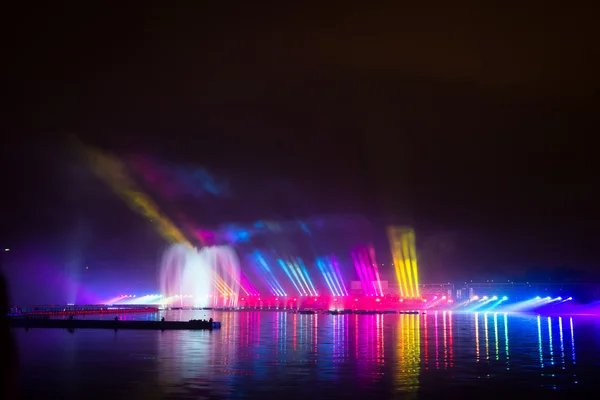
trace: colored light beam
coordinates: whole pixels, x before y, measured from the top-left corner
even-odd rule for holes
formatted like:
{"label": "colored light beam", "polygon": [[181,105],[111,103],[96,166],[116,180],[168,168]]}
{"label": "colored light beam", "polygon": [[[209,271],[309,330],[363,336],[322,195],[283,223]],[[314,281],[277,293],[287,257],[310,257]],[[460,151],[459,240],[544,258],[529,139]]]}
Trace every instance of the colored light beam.
{"label": "colored light beam", "polygon": [[298,283],[301,288],[303,293],[307,296],[312,294],[310,291],[301,271],[299,266],[292,261],[288,261],[288,266],[296,278]]}
{"label": "colored light beam", "polygon": [[270,288],[272,294],[282,296],[287,296],[285,291],[274,275],[271,269],[262,255],[257,251],[254,252],[255,256],[260,264],[263,268],[266,273],[265,280]]}
{"label": "colored light beam", "polygon": [[412,228],[406,227],[388,227],[388,237],[397,277],[399,283],[401,296],[420,297],[416,251],[415,238],[415,234]]}
{"label": "colored light beam", "polygon": [[355,270],[356,270],[362,285],[363,289],[365,292],[365,294],[367,294],[368,288],[366,284],[366,278],[364,275],[364,270],[362,266],[362,264],[357,253],[353,252],[352,251],[351,255],[355,265]]}
{"label": "colored light beam", "polygon": [[243,271],[240,271],[240,277],[241,287],[246,289],[244,289],[248,295],[259,295],[259,293],[255,286],[254,286],[248,278],[244,273]]}
{"label": "colored light beam", "polygon": [[152,222],[160,235],[166,240],[171,243],[184,243],[189,246],[193,247],[186,238],[171,220],[162,214],[159,208],[149,196],[145,194],[129,175],[126,166],[116,157],[85,145],[75,137],[72,137],[72,141],[79,153],[86,159],[94,173],[100,178],[134,211],[140,214]]}
{"label": "colored light beam", "polygon": [[298,294],[303,295],[303,292],[298,285],[294,279],[290,270],[286,264],[282,259],[278,259],[277,261],[284,271],[296,289],[298,293]]}
{"label": "colored light beam", "polygon": [[344,294],[343,288],[342,290],[343,285],[341,276],[338,274],[339,270],[339,267],[337,271],[330,257],[324,257],[326,270],[328,268],[330,278],[339,296],[348,295],[346,291]]}
{"label": "colored light beam", "polygon": [[312,291],[312,295],[317,296],[318,296],[318,294],[311,280],[306,267],[303,262],[301,258],[297,257],[296,260],[297,263],[300,267],[306,279],[306,281],[310,287]]}
{"label": "colored light beam", "polygon": [[341,286],[343,290],[343,295],[348,296],[348,291],[344,283],[340,270],[339,265],[336,258],[332,254],[331,258],[332,264],[334,267],[335,271],[337,275],[340,279]]}
{"label": "colored light beam", "polygon": [[379,295],[383,297],[383,291],[380,277],[379,273],[376,259],[375,254],[375,250],[373,246],[370,246],[368,250],[369,250],[369,254],[372,262],[374,272],[377,285],[377,287],[379,290]]}
{"label": "colored light beam", "polygon": [[355,266],[358,275],[365,295],[370,296],[382,296],[383,292],[379,275],[376,263],[374,248],[372,247],[359,247],[352,252],[352,256]]}
{"label": "colored light beam", "polygon": [[324,278],[327,284],[332,295],[336,296],[340,296],[339,295],[334,288],[330,279],[329,273],[326,271],[326,267],[324,262],[321,258],[317,258],[316,263]]}
{"label": "colored light beam", "polygon": [[373,281],[374,279],[369,268],[368,269],[369,262],[366,258],[364,249],[361,249],[357,254],[363,274],[365,280],[363,283],[363,288],[366,294],[370,296],[373,295],[374,286]]}

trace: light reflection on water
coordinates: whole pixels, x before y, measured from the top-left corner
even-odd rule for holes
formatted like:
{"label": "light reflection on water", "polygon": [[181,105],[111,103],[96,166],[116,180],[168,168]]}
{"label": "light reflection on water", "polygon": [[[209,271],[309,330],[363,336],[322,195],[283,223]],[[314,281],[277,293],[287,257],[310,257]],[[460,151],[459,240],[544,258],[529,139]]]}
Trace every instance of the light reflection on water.
{"label": "light reflection on water", "polygon": [[[222,313],[210,311],[169,311],[156,315],[128,314],[125,318],[183,320],[211,317],[223,323],[220,331],[135,331],[79,330],[74,333],[58,330],[15,330],[20,349],[25,397],[39,397],[42,389],[55,392],[57,398],[201,398],[262,397],[285,393],[287,398],[362,398],[367,393],[385,398],[435,395],[455,389],[486,390],[511,386],[552,391],[579,388],[591,391],[595,386],[600,348],[596,335],[600,322],[588,319],[510,315],[492,312],[464,314],[440,311],[422,315],[308,315],[277,312],[248,312]],[[585,348],[583,359],[577,359],[575,346]]]}

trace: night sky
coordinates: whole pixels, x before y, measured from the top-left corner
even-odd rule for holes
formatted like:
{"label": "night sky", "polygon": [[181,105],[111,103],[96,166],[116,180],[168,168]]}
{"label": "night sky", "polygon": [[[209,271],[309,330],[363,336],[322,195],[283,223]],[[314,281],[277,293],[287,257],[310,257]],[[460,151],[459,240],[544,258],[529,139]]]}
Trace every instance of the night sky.
{"label": "night sky", "polygon": [[595,146],[599,64],[593,10],[555,8],[545,5],[515,8],[404,8],[343,2],[320,9],[260,6],[244,2],[226,7],[184,8],[134,7],[94,8],[88,5],[12,10],[4,15],[3,36],[9,81],[2,155],[3,189],[2,246],[39,257],[59,264],[74,254],[87,265],[121,265],[119,274],[143,274],[165,244],[144,219],[133,212],[77,158],[65,138],[72,133],[90,145],[128,159],[145,156],[166,167],[207,171],[228,189],[196,196],[188,193],[161,202],[169,216],[183,212],[199,226],[264,219],[295,219],[318,215],[359,214],[372,221],[375,243],[385,255],[385,224],[410,224],[416,229],[424,276],[431,281],[497,277],[518,279],[525,269],[562,267],[594,271],[598,265],[598,151]]}

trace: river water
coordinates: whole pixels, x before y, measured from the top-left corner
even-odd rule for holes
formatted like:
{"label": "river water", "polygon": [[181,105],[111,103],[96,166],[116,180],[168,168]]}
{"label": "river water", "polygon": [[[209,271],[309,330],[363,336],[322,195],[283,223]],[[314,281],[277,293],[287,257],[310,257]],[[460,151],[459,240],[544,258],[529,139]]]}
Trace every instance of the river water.
{"label": "river water", "polygon": [[80,330],[73,332],[52,329],[14,330],[21,362],[20,368],[21,392],[24,398],[88,399],[251,398],[274,399],[377,398],[438,398],[442,397],[495,398],[499,395],[516,395],[534,391],[540,396],[586,394],[596,390],[600,380],[600,319],[578,316],[543,316],[494,313],[471,313],[431,312],[425,315],[303,315],[273,312],[166,311],[157,315],[131,314],[123,318],[182,320],[212,317],[223,324],[220,331],[136,331]]}

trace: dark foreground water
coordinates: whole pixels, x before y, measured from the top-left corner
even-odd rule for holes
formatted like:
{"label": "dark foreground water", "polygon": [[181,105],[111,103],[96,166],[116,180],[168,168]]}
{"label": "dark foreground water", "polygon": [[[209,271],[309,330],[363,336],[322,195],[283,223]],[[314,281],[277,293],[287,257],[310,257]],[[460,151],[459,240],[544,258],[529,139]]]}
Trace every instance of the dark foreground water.
{"label": "dark foreground water", "polygon": [[14,330],[20,352],[22,391],[23,398],[89,399],[236,398],[288,399],[351,398],[497,398],[501,395],[523,396],[525,392],[537,391],[541,399],[558,393],[563,397],[568,391],[571,398],[597,391],[600,380],[600,320],[583,317],[544,317],[487,313],[463,314],[440,312],[423,315],[303,315],[268,312],[209,313],[205,311],[170,311],[160,315],[129,315],[125,318],[160,318],[163,314],[168,320],[211,317],[223,323],[221,331],[131,331],[79,330],[73,333],[62,330]]}

